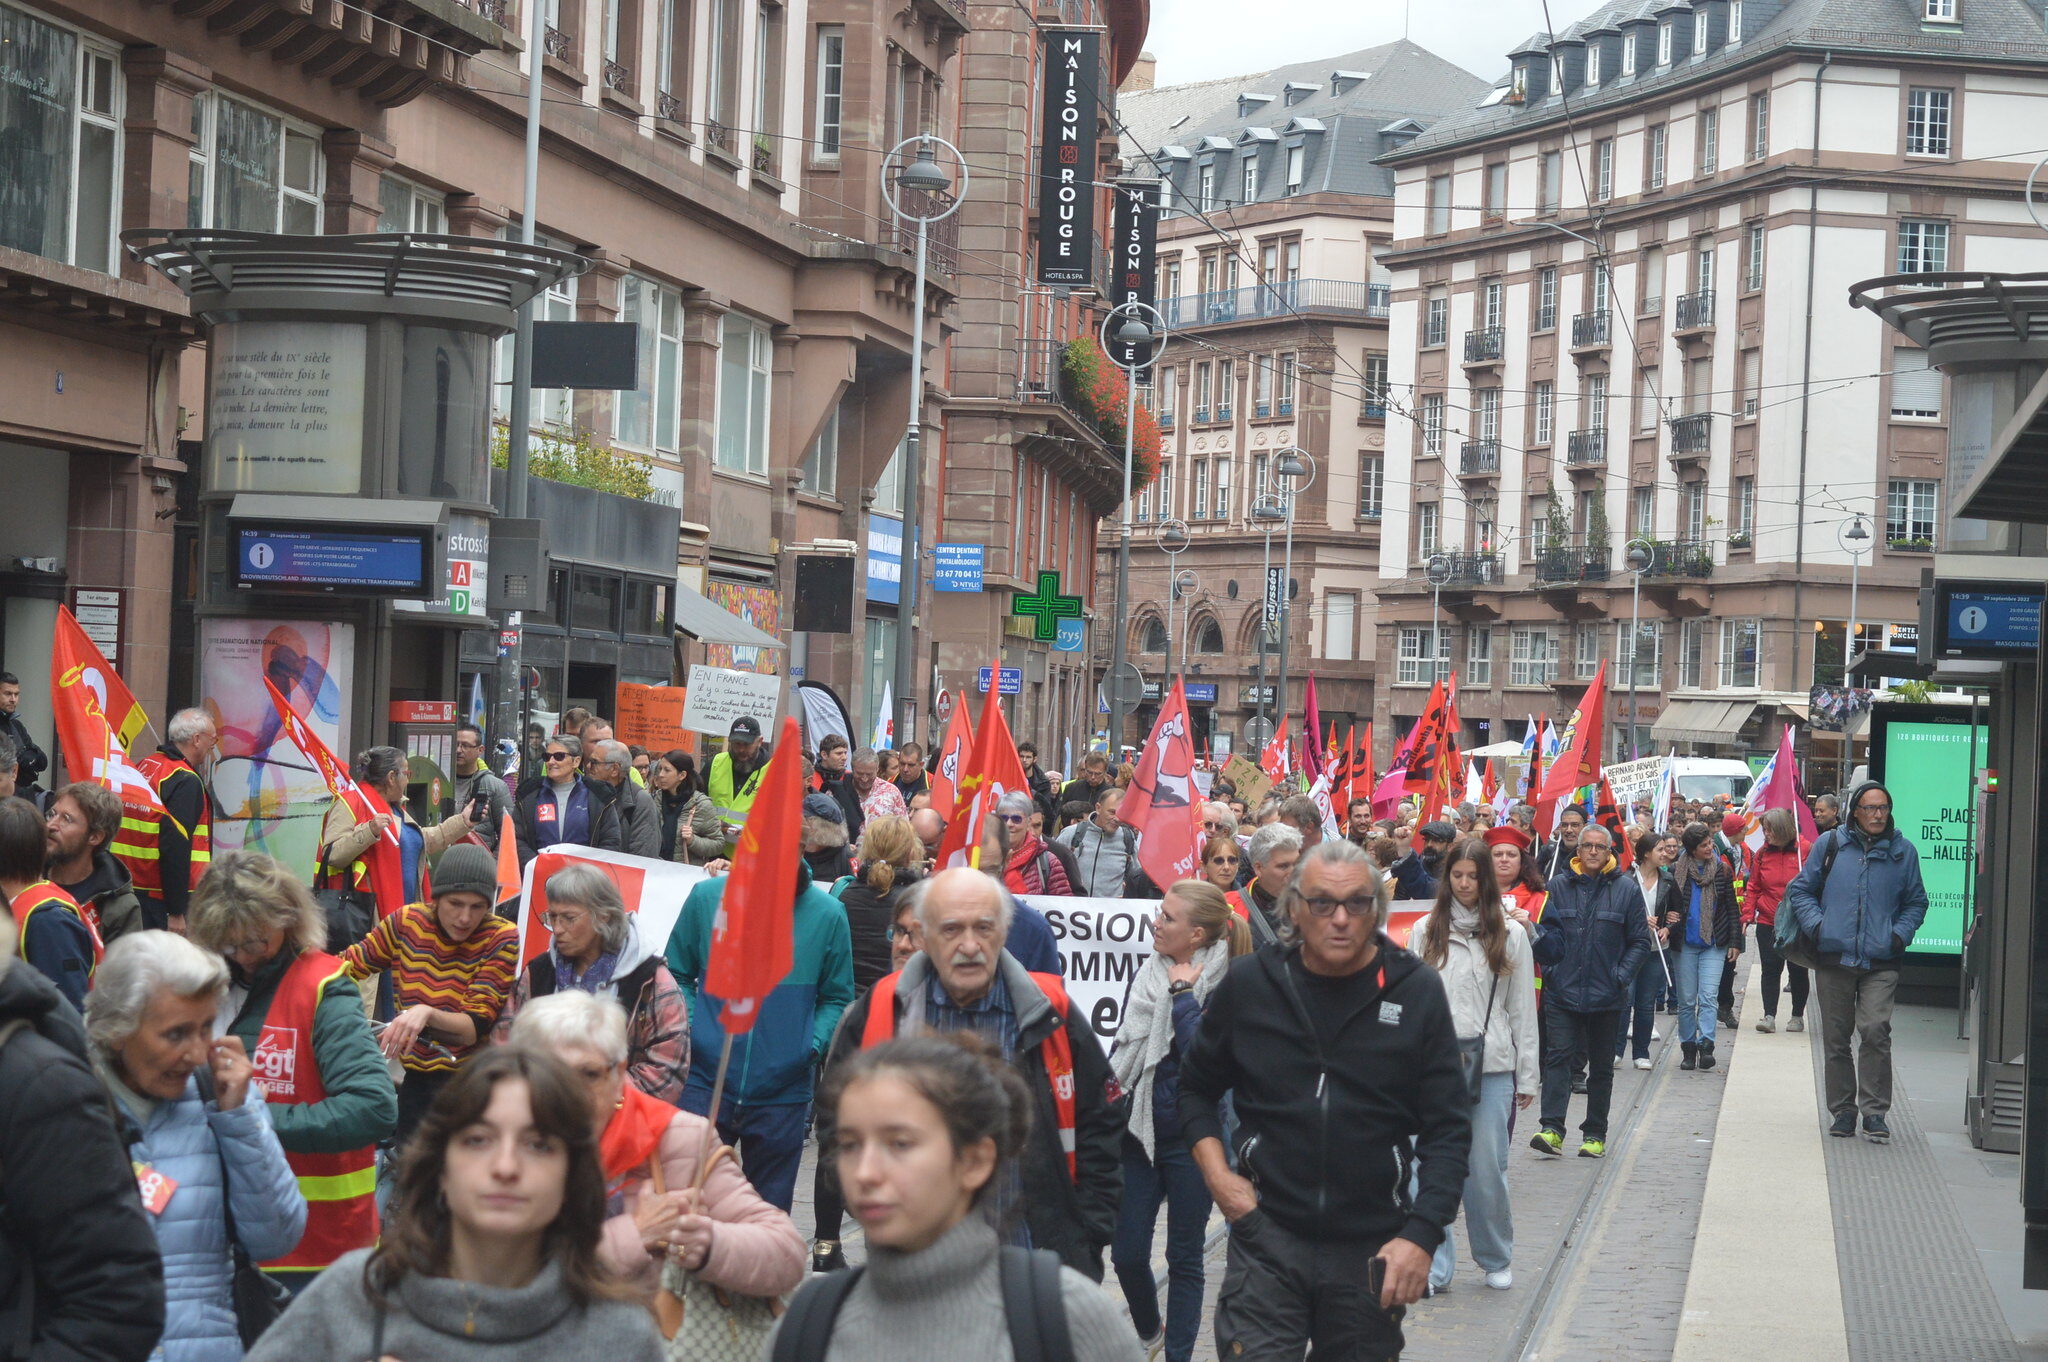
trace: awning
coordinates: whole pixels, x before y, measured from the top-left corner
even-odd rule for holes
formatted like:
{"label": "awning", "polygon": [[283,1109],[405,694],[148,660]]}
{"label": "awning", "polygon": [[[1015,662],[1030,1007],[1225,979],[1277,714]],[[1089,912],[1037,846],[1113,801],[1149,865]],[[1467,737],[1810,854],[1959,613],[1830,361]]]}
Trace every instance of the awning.
{"label": "awning", "polygon": [[2048,375],[2044,375],[2020,401],[2016,411],[1955,500],[1955,514],[2003,522],[2048,523]]}
{"label": "awning", "polygon": [[1730,701],[1703,699],[1670,701],[1651,728],[1653,742],[1687,741],[1712,744],[1735,742],[1740,730],[1753,714],[1757,702],[1754,698]]}
{"label": "awning", "polygon": [[785,646],[780,640],[740,618],[698,591],[679,582],[674,585],[676,628],[701,642],[768,649],[782,650]]}

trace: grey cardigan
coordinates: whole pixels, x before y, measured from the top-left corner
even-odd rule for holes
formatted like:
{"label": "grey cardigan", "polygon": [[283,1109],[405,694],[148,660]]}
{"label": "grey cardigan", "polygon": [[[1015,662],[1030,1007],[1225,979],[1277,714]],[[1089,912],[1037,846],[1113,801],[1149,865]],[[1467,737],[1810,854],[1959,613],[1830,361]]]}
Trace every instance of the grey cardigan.
{"label": "grey cardigan", "polygon": [[[664,1362],[665,1352],[649,1311],[636,1301],[607,1301],[580,1308],[566,1292],[559,1265],[551,1260],[527,1287],[512,1289],[473,1286],[446,1278],[407,1276],[392,1293],[385,1315],[381,1354],[418,1362],[556,1362],[569,1358],[600,1358],[607,1362]],[[379,1309],[366,1292],[363,1270],[372,1250],[350,1251],[316,1278],[247,1354],[247,1362],[373,1362]]]}

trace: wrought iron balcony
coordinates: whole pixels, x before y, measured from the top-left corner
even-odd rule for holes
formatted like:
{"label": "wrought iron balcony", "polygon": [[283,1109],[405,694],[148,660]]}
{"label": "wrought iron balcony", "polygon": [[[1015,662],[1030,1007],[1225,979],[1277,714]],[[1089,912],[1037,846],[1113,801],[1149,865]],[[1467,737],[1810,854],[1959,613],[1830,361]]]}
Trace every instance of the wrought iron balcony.
{"label": "wrought iron balcony", "polygon": [[1702,330],[1714,327],[1715,292],[1709,289],[1681,295],[1677,298],[1674,325],[1676,330]]}
{"label": "wrought iron balcony", "polygon": [[1478,586],[1503,584],[1506,578],[1504,556],[1500,554],[1478,553],[1452,553],[1440,555],[1449,563],[1449,573],[1444,582],[1444,586]]}
{"label": "wrought iron balcony", "polygon": [[1610,574],[1609,550],[1606,544],[1580,544],[1544,547],[1537,553],[1534,573],[1538,585],[1566,585],[1607,580]]}
{"label": "wrought iron balcony", "polygon": [[1603,427],[1573,431],[1569,433],[1566,460],[1567,468],[1600,468],[1605,466],[1607,461],[1606,440],[1607,430]]}
{"label": "wrought iron balcony", "polygon": [[1459,473],[1463,477],[1486,477],[1497,476],[1500,470],[1500,443],[1494,439],[1473,439],[1462,443]]}
{"label": "wrought iron balcony", "polygon": [[1390,287],[1385,285],[1370,285],[1361,281],[1322,279],[1292,279],[1240,288],[1191,294],[1161,300],[1158,305],[1169,328],[1260,320],[1318,313],[1384,318],[1390,309]]}
{"label": "wrought iron balcony", "polygon": [[1499,363],[1504,356],[1504,329],[1499,327],[1469,330],[1465,335],[1464,360],[1465,364]]}
{"label": "wrought iron balcony", "polygon": [[679,97],[666,91],[661,91],[657,98],[656,106],[659,117],[672,122],[684,120],[687,113],[686,107]]}
{"label": "wrought iron balcony", "polygon": [[1700,412],[1673,418],[1670,422],[1672,457],[1695,459],[1707,456],[1711,447],[1711,412]]}
{"label": "wrought iron balcony", "polygon": [[1580,313],[1573,319],[1572,344],[1574,348],[1588,348],[1609,345],[1609,313],[1605,308],[1595,311]]}
{"label": "wrought iron balcony", "polygon": [[1673,541],[1655,540],[1648,541],[1652,559],[1643,574],[1645,578],[1698,578],[1711,576],[1715,567],[1712,542],[1702,539],[1682,539]]}
{"label": "wrought iron balcony", "polygon": [[573,38],[570,33],[551,25],[546,27],[543,40],[545,54],[562,61],[571,61],[573,54]]}
{"label": "wrought iron balcony", "polygon": [[632,73],[630,68],[614,60],[608,58],[603,62],[602,80],[605,88],[616,92],[630,94],[632,86]]}

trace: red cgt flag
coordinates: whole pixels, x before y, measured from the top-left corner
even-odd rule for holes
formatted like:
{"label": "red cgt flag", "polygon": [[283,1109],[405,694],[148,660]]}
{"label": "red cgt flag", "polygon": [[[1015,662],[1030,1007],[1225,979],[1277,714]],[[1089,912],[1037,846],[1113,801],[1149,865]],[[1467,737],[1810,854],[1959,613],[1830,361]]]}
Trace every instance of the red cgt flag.
{"label": "red cgt flag", "polygon": [[[315,764],[332,794],[346,804],[360,824],[391,811],[380,795],[359,785],[269,679],[264,682],[286,736]],[[364,851],[379,918],[388,916],[413,901],[404,884],[399,836],[395,822]],[[419,897],[425,899],[424,882]]]}
{"label": "red cgt flag", "polygon": [[1577,790],[1599,783],[1602,768],[1600,751],[1603,730],[1607,663],[1603,658],[1594,678],[1568,722],[1557,753],[1544,776],[1538,803],[1540,817],[1560,799],[1570,802]]}
{"label": "red cgt flag", "polygon": [[75,682],[92,691],[99,709],[124,752],[131,752],[149,720],[126,684],[66,607],[60,605],[53,639],[52,672],[53,694]]}
{"label": "red cgt flag", "polygon": [[939,867],[978,866],[981,827],[1003,794],[1013,791],[1029,792],[1028,783],[996,691],[992,688],[983,707],[970,757],[964,763],[956,787],[954,815],[948,824],[936,859]]}
{"label": "red cgt flag", "polygon": [[1146,874],[1163,890],[1195,874],[1200,855],[1200,832],[1193,781],[1195,750],[1182,680],[1177,678],[1147,741],[1117,818],[1138,832],[1138,859]]}
{"label": "red cgt flag", "polygon": [[930,807],[951,823],[957,799],[962,771],[970,759],[972,736],[966,705],[963,701],[954,705],[943,736],[932,763],[929,787]]}
{"label": "red cgt flag", "polygon": [[1362,743],[1354,748],[1352,759],[1351,785],[1347,801],[1347,810],[1351,800],[1362,798],[1371,801],[1377,779],[1373,770],[1373,724],[1368,722]]}
{"label": "red cgt flag", "polygon": [[729,1036],[749,1032],[769,994],[789,973],[793,964],[793,911],[801,852],[801,738],[795,718],[787,716],[741,834],[714,925],[704,990],[724,1003],[719,1022]]}
{"label": "red cgt flag", "polygon": [[1604,773],[1598,779],[1598,793],[1596,805],[1595,821],[1609,832],[1612,842],[1612,854],[1617,868],[1627,871],[1632,865],[1632,846],[1617,800]]}

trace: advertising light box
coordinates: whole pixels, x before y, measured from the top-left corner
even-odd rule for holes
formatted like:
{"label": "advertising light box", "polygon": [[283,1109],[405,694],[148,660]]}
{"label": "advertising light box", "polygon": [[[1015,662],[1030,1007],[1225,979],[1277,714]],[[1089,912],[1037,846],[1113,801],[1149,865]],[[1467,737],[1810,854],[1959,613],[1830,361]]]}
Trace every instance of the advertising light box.
{"label": "advertising light box", "polygon": [[1872,737],[1873,775],[1891,791],[1895,826],[1914,845],[1929,898],[1929,909],[1909,955],[1960,956],[1963,933],[1969,921],[1976,828],[1974,772],[1986,764],[1988,727],[1970,723],[1969,711],[1945,707],[1889,704],[1876,707]]}

